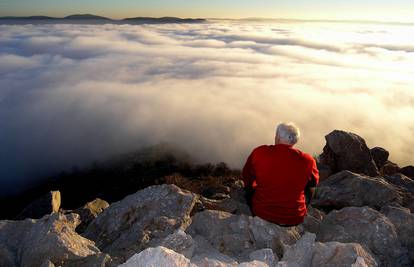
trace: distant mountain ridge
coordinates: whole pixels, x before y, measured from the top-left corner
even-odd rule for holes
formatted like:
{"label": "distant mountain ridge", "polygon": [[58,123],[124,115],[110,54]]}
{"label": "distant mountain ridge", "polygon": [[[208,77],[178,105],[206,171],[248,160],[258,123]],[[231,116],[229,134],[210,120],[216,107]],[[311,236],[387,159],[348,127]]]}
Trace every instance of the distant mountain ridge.
{"label": "distant mountain ridge", "polygon": [[130,24],[151,24],[174,23],[199,23],[206,22],[206,19],[196,18],[197,19],[189,18],[167,17],[162,17],[158,18],[154,17],[136,17],[128,18],[117,20],[106,17],[89,14],[74,14],[62,18],[45,16],[34,16],[20,17],[14,16],[0,17],[0,24],[25,24],[29,21],[31,23],[59,23],[78,22],[96,24],[104,23],[121,24],[127,23]]}

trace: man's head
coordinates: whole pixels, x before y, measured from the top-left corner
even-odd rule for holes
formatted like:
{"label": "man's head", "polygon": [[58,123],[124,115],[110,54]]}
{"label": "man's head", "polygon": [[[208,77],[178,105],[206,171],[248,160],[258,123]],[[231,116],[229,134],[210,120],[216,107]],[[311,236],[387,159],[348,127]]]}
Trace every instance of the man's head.
{"label": "man's head", "polygon": [[277,127],[276,129],[275,144],[280,144],[295,145],[298,141],[300,136],[300,132],[298,127],[294,124],[290,122],[288,123],[280,123]]}

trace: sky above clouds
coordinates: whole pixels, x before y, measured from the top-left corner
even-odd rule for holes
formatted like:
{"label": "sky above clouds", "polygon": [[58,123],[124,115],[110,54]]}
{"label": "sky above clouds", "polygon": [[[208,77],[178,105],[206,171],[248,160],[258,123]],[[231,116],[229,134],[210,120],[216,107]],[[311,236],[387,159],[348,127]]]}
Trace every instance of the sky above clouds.
{"label": "sky above clouds", "polygon": [[75,13],[89,13],[117,18],[140,16],[153,16],[157,17],[166,16],[192,17],[225,18],[265,17],[272,18],[319,19],[354,20],[367,20],[413,22],[414,12],[414,2],[410,0],[396,0],[392,1],[384,0],[315,0],[311,1],[305,0],[241,0],[237,1],[229,0],[199,0],[195,1],[173,0],[156,0],[152,1],[134,0],[86,0],[82,1],[64,0],[0,0],[0,16],[17,16],[38,15],[63,16]]}
{"label": "sky above clouds", "polygon": [[110,155],[161,142],[170,142],[184,149],[201,161],[224,161],[235,167],[241,167],[249,152],[259,144],[272,144],[276,122],[294,120],[302,130],[299,148],[314,155],[321,154],[325,135],[336,128],[354,132],[365,138],[370,147],[381,146],[390,151],[392,160],[401,165],[411,164],[414,151],[414,45],[411,39],[414,29],[408,26],[334,23],[294,23],[232,22],[219,20],[201,24],[134,25],[0,25],[0,148],[0,182],[26,180],[38,174],[49,173],[103,159]]}

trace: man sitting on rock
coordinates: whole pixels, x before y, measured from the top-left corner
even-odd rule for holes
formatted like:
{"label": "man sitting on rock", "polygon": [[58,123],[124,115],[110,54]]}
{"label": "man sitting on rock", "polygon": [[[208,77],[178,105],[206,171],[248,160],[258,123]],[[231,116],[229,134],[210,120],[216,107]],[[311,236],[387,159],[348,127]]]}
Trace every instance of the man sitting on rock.
{"label": "man sitting on rock", "polygon": [[263,145],[255,148],[248,158],[243,170],[242,175],[247,194],[248,202],[254,215],[258,216],[268,221],[284,226],[292,226],[302,223],[307,212],[306,206],[305,195],[309,202],[319,179],[319,175],[315,160],[310,155],[292,147],[298,142],[300,134],[299,129],[292,123],[282,123],[277,126],[275,140],[275,145]]}

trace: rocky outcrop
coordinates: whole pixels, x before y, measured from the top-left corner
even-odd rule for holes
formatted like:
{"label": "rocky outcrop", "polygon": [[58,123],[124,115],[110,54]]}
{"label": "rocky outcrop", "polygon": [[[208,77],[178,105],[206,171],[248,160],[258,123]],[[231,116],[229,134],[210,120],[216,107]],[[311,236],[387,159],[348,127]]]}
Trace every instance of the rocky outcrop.
{"label": "rocky outcrop", "polygon": [[321,164],[329,167],[333,173],[335,173],[344,170],[348,170],[356,173],[365,174],[369,176],[375,176],[379,175],[378,169],[374,161],[369,148],[367,146],[363,138],[355,134],[338,130],[335,130],[325,136],[327,142],[320,157]]}
{"label": "rocky outcrop", "polygon": [[402,246],[397,234],[397,230],[393,223],[385,216],[379,212],[368,207],[348,207],[340,210],[330,212],[324,219],[317,236],[317,241],[326,242],[334,241],[346,243],[358,243],[366,248],[386,266],[402,266],[407,263],[407,258],[406,251]]}
{"label": "rocky outcrop", "polygon": [[161,185],[159,186],[152,186],[131,195],[118,202],[114,203],[89,224],[83,235],[88,238],[95,241],[97,246],[104,252],[122,260],[127,259],[135,253],[139,252],[151,246],[157,246],[164,238],[178,229],[184,229],[190,224],[190,213],[195,203],[196,196],[188,191],[184,191],[173,185]]}
{"label": "rocky outcrop", "polygon": [[90,202],[89,202],[82,207],[75,210],[72,212],[79,214],[81,222],[81,224],[75,229],[79,233],[83,233],[86,229],[89,224],[101,213],[103,212],[103,210],[110,206],[109,205],[106,201],[98,198],[94,200]]}
{"label": "rocky outcrop", "polygon": [[278,256],[283,254],[283,246],[287,244],[292,244],[299,239],[299,228],[295,227],[284,228],[268,222],[257,217],[251,217],[244,215],[235,215],[225,212],[208,210],[194,215],[192,223],[187,231],[192,237],[201,236],[207,240],[211,246],[220,252],[229,256],[240,262],[249,260],[248,255],[255,250],[266,248],[271,248]]}
{"label": "rocky outcrop", "polygon": [[74,260],[78,260],[100,252],[93,242],[77,234],[75,231],[76,226],[80,223],[79,216],[75,214],[63,215],[58,213],[46,216],[38,220],[29,219],[22,221],[0,221],[0,266],[39,266],[48,261],[54,264],[61,264]]}
{"label": "rocky outcrop", "polygon": [[35,200],[30,204],[22,210],[16,219],[22,220],[27,218],[38,219],[45,215],[58,212],[61,204],[61,195],[59,191],[52,191]]}
{"label": "rocky outcrop", "polygon": [[342,171],[329,177],[318,185],[317,192],[312,202],[315,207],[331,210],[332,209],[339,209],[345,207],[355,206],[359,207],[364,206],[368,206],[379,209],[385,205],[393,203],[399,205],[403,205],[403,197],[399,193],[398,188],[379,177],[375,178],[350,172],[351,171]]}

